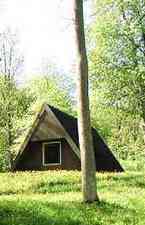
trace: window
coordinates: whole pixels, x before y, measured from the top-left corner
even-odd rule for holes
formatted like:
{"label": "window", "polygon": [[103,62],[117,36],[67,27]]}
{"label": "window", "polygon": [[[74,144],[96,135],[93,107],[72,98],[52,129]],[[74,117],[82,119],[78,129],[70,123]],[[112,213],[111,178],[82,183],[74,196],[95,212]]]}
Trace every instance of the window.
{"label": "window", "polygon": [[43,152],[42,156],[43,154],[43,164],[44,166],[49,165],[60,165],[61,163],[61,142],[51,142],[47,143],[43,143],[42,154]]}

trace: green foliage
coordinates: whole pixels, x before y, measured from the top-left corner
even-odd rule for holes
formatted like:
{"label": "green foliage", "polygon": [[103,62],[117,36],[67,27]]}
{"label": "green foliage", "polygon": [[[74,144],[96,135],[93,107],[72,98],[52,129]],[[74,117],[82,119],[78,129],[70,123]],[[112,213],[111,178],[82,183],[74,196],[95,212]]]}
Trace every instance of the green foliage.
{"label": "green foliage", "polygon": [[90,72],[92,76],[93,82],[99,89],[104,91],[106,99],[108,103],[123,110],[131,113],[135,113],[140,114],[143,118],[144,108],[144,103],[145,95],[144,97],[145,79],[145,72],[144,61],[145,57],[143,53],[145,49],[145,41],[143,38],[144,32],[144,17],[140,17],[143,13],[145,3],[138,1],[127,1],[127,2],[118,0],[114,2],[112,1],[102,1],[96,1],[96,17],[91,29],[90,34],[91,45],[96,47],[91,47],[90,58]]}
{"label": "green foliage", "polygon": [[140,171],[144,172],[145,170],[145,157],[139,157],[141,156],[137,157],[139,158],[135,157],[136,158],[138,159],[131,160],[133,159],[125,160],[127,159],[123,160],[120,160],[121,165],[123,165],[123,167],[125,170],[126,171],[130,171],[134,172],[134,171],[138,172]]}
{"label": "green foliage", "polygon": [[104,138],[113,152],[114,152],[117,157],[121,159],[128,159],[130,158],[138,160],[144,158],[145,155],[144,148],[143,132],[141,128],[140,121],[140,116],[134,115],[134,116],[123,111],[110,106],[106,106],[103,96],[103,92],[92,91],[92,93],[90,97],[91,103],[91,115],[93,126],[96,127],[99,132]]}
{"label": "green foliage", "polygon": [[9,80],[4,76],[6,75],[1,75],[0,78],[0,169],[4,170],[2,169],[9,167],[10,161],[10,155],[14,154],[10,151],[10,147],[12,144],[16,134],[16,121],[21,118],[26,113],[32,99],[30,95],[26,92],[26,90],[22,88],[21,89],[17,88],[14,80]]}
{"label": "green foliage", "polygon": [[122,158],[132,157],[132,158],[140,156],[141,159],[145,154],[144,149],[145,144],[144,139],[145,134],[144,130],[145,118],[145,66],[144,62],[145,58],[145,35],[144,24],[145,26],[144,14],[145,2],[139,0],[123,1],[119,0],[115,1],[109,0],[98,1],[94,1],[94,21],[89,31],[89,62],[91,86],[93,90],[93,93],[91,98],[92,104],[92,109],[93,121],[100,128],[101,132],[110,144],[110,145],[118,154]]}
{"label": "green foliage", "polygon": [[7,148],[7,144],[5,136],[6,134],[5,135],[5,131],[1,126],[0,135],[0,171],[5,171],[7,166],[6,157],[6,153],[5,149]]}
{"label": "green foliage", "polygon": [[[16,83],[12,80],[10,81],[6,80],[5,76],[0,75],[0,126],[1,130],[0,137],[0,169],[6,168],[8,165],[8,153],[7,149],[10,149],[10,152],[13,158],[15,157],[19,150],[20,146],[24,140],[36,117],[42,106],[42,104],[47,103],[57,107],[64,111],[69,113],[73,112],[71,106],[71,102],[68,93],[59,86],[58,81],[52,78],[43,77],[39,77],[30,81],[25,87],[17,87]],[[11,141],[9,144],[9,132],[11,136]]]}
{"label": "green foliage", "polygon": [[110,224],[123,225],[144,225],[145,217],[144,210],[145,204],[144,200],[145,196],[144,186],[145,188],[143,172],[127,172],[124,174],[113,174],[109,173],[103,174],[97,174],[98,182],[98,189],[101,201],[100,203],[86,204],[80,202],[82,198],[81,197],[80,187],[81,181],[80,172],[70,171],[48,171],[46,172],[27,172],[5,173],[0,173],[0,183],[2,184],[0,187],[0,224],[3,225],[20,225],[36,224],[40,225],[53,224],[58,225],[60,224],[65,225],[69,224],[74,225],[76,224],[81,225],[85,224],[88,225],[106,225]]}
{"label": "green foliage", "polygon": [[12,165],[12,159],[13,155],[10,149],[12,143],[15,137],[15,131],[16,133],[15,124],[16,120],[22,116],[26,110],[29,104],[30,100],[27,94],[23,89],[19,89],[16,84],[16,78],[19,74],[23,64],[23,58],[20,53],[17,47],[18,42],[16,33],[14,33],[7,27],[0,35],[0,92],[0,131],[1,129],[0,136],[0,153],[1,157],[0,164],[0,170],[4,168],[11,169]]}
{"label": "green foliage", "polygon": [[52,77],[37,77],[37,78],[30,80],[28,84],[27,89],[31,96],[33,96],[34,100],[34,105],[42,106],[43,103],[46,103],[57,107],[64,111],[69,112],[73,111],[72,110],[71,105],[71,101],[69,95],[66,90],[59,86],[59,77],[56,81],[56,79]]}

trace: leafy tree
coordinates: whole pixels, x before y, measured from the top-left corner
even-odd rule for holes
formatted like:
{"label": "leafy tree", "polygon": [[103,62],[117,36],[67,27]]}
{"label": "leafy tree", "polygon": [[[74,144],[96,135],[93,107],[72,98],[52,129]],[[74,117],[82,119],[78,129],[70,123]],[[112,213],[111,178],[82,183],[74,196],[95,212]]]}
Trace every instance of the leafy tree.
{"label": "leafy tree", "polygon": [[[118,124],[118,131],[123,128],[127,127],[127,123],[126,118],[128,118],[128,125],[131,120],[138,132],[141,126],[144,131],[145,123],[145,51],[145,17],[144,12],[145,6],[145,2],[141,0],[119,0],[115,1],[111,0],[105,0],[101,1],[95,1],[94,20],[93,24],[90,30],[90,53],[89,57],[90,61],[90,71],[92,84],[94,91],[97,89],[102,95],[102,100],[101,104],[105,107],[108,107],[117,112],[118,118],[116,116],[116,120]],[[133,132],[131,130],[127,132],[131,132],[133,137]],[[138,121],[137,125],[134,124]],[[145,130],[144,135],[145,137]]]}
{"label": "leafy tree", "polygon": [[59,86],[59,78],[55,79],[54,77],[45,76],[43,77],[38,77],[31,80],[29,82],[26,86],[27,88],[28,93],[30,93],[31,97],[32,95],[34,99],[31,105],[37,105],[39,106],[45,103],[52,105],[59,108],[64,111],[72,114],[74,113],[72,107],[71,100],[69,96],[69,94],[66,90]]}
{"label": "leafy tree", "polygon": [[[20,135],[22,127],[31,122],[32,115],[37,113],[40,107],[44,102],[52,105],[58,107],[64,111],[73,113],[70,100],[66,91],[61,89],[55,80],[51,78],[45,77],[38,77],[32,80],[26,85],[23,87],[19,87],[14,83],[10,90],[9,90],[7,81],[5,83],[5,77],[1,75],[0,80],[0,131],[1,129],[0,138],[0,152],[1,170],[4,166],[10,168],[10,164],[9,160],[11,159],[11,164],[12,164],[15,153],[11,147],[15,143],[15,139]],[[11,127],[6,127],[8,126],[7,121],[9,118],[11,115]],[[9,114],[8,107],[12,101],[10,111],[10,116]],[[11,135],[11,142],[9,142],[9,136],[8,130]]]}
{"label": "leafy tree", "polygon": [[[5,143],[5,152],[5,158],[7,163],[7,167],[10,168],[12,167],[12,154],[10,148],[11,145],[13,140],[14,132],[14,122],[16,117],[21,114],[24,109],[24,108],[18,106],[20,102],[21,96],[21,92],[16,86],[16,76],[19,75],[21,69],[23,64],[23,58],[19,53],[18,48],[18,44],[16,34],[11,31],[10,29],[6,29],[3,33],[0,34],[0,60],[1,58],[0,65],[0,119],[1,135],[2,143]],[[24,107],[24,102],[23,105]]]}
{"label": "leafy tree", "polygon": [[12,167],[13,158],[13,154],[11,151],[10,147],[12,144],[16,134],[16,122],[18,118],[22,118],[22,117],[27,111],[30,104],[32,100],[32,98],[27,91],[23,88],[18,88],[15,83],[11,81],[10,85],[3,74],[0,77],[0,131],[1,129],[0,136],[0,154],[2,154],[2,156],[5,167],[10,168]]}

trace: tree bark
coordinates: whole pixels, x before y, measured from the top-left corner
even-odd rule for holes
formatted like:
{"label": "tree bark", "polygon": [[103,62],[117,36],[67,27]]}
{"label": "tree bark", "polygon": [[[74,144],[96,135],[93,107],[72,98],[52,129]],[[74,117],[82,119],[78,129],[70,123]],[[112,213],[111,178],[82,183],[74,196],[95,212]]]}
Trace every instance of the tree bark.
{"label": "tree bark", "polygon": [[[9,53],[9,55],[6,54],[7,50],[6,46],[7,45],[3,44],[3,49],[2,47],[3,53],[4,67],[4,71],[3,71],[5,79],[5,82],[7,86],[7,90],[6,97],[9,101],[11,95],[12,83],[12,76],[11,72],[12,60],[12,52],[13,46],[11,46]],[[6,125],[7,137],[7,146],[8,144],[6,151],[6,158],[8,170],[10,170],[11,172],[13,165],[13,159],[12,154],[10,148],[10,147],[12,143],[12,117],[11,106],[12,104],[10,100],[7,106],[7,113],[6,111],[7,117]]]}
{"label": "tree bark", "polygon": [[98,200],[98,198],[96,188],[96,171],[94,151],[93,144],[91,127],[90,116],[89,104],[88,87],[88,64],[86,52],[85,39],[84,27],[83,10],[83,0],[74,0],[75,27],[76,42],[77,56],[77,81],[78,103],[78,120],[79,140],[81,156],[82,183],[83,202],[92,202]]}

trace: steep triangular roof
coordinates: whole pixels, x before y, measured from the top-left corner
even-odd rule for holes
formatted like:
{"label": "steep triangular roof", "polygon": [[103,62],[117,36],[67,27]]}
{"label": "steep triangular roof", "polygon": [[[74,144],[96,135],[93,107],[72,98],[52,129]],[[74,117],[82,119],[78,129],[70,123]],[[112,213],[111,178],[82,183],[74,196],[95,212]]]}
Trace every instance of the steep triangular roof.
{"label": "steep triangular roof", "polygon": [[[49,114],[51,114],[52,119],[56,121],[57,126],[61,129],[65,138],[77,156],[80,158],[78,132],[77,119],[71,116],[64,112],[63,112],[56,108],[52,106],[45,104],[44,104],[41,109],[39,113],[37,115],[22,144],[19,150],[19,152],[16,158],[14,163],[14,167],[15,167],[20,158],[28,143],[32,137],[38,126],[41,123],[42,117],[44,113]],[[97,170],[108,171],[123,171],[122,167],[121,166],[112,153],[106,144],[98,133],[93,127],[92,129],[92,133],[93,137],[94,147],[96,162],[96,166]]]}
{"label": "steep triangular roof", "polygon": [[[123,169],[111,151],[100,135],[98,133],[96,129],[92,128],[93,141],[96,158],[96,166],[97,170],[117,171],[123,171]],[[49,105],[49,106],[53,112],[59,120],[63,126],[72,138],[73,140],[79,148],[78,128],[77,119],[77,118],[74,117],[67,114],[68,113],[63,112],[58,109],[54,107]]]}
{"label": "steep triangular roof", "polygon": [[[61,131],[62,134],[63,132],[63,136],[67,141],[76,155],[80,158],[80,152],[78,147],[73,140],[69,134],[65,129],[65,128],[61,123],[59,120],[52,111],[50,106],[46,104],[43,104],[40,110],[35,117],[35,118],[31,126],[27,131],[27,133],[25,132],[26,133],[25,138],[21,139],[24,140],[18,145],[19,147],[18,153],[14,161],[14,168],[19,160],[29,141],[32,139],[33,142],[33,135],[37,130],[42,121],[43,121],[44,115],[49,115],[54,122],[55,120],[55,124],[57,124],[57,126]],[[46,125],[47,126],[50,124]]]}

